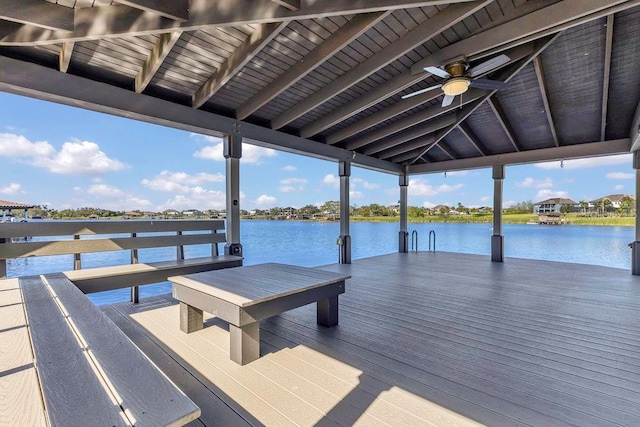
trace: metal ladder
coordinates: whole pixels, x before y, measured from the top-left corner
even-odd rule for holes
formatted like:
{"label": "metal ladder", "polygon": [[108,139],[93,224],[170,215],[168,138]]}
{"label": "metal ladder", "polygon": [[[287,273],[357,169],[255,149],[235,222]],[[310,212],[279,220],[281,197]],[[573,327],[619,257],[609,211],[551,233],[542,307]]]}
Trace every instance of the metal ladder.
{"label": "metal ladder", "polygon": [[[413,230],[412,232],[411,243],[411,250],[417,252],[418,250],[418,234],[417,230]],[[415,239],[415,251],[414,248],[414,237]]]}
{"label": "metal ladder", "polygon": [[432,237],[433,235],[433,251],[435,254],[436,250],[436,234],[434,230],[430,230],[429,233],[429,247],[428,245],[429,251],[432,251],[431,247]]}

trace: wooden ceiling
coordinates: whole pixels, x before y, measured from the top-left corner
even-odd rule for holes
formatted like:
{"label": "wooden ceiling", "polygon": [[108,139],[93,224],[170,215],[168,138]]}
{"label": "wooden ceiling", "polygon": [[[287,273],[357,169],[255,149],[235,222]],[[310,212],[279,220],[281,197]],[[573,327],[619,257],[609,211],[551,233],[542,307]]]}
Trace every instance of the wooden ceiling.
{"label": "wooden ceiling", "polygon": [[[357,165],[398,174],[411,174],[629,152],[638,149],[640,88],[640,0],[479,0],[475,1],[305,0],[1,0],[0,5],[0,90],[100,111],[210,135],[239,133],[247,142],[328,159],[350,161]],[[471,88],[443,108],[443,91],[438,88],[404,100],[401,96],[445,82],[443,78],[425,71],[425,67],[442,67],[461,58],[473,67],[504,54],[507,62],[477,77],[505,82],[505,90]]]}

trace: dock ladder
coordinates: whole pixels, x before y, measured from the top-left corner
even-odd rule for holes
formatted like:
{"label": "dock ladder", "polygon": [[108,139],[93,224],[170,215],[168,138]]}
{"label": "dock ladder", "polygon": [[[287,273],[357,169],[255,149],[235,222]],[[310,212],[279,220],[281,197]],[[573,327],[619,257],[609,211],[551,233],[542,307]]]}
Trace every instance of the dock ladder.
{"label": "dock ladder", "polygon": [[429,246],[428,244],[429,251],[432,251],[431,246],[432,240],[432,236],[433,238],[433,252],[436,252],[436,234],[434,230],[430,230],[429,233]]}
{"label": "dock ladder", "polygon": [[[417,252],[418,250],[418,234],[417,230],[413,230],[412,232],[411,243],[411,250]],[[415,241],[415,251],[414,248],[414,239]]]}

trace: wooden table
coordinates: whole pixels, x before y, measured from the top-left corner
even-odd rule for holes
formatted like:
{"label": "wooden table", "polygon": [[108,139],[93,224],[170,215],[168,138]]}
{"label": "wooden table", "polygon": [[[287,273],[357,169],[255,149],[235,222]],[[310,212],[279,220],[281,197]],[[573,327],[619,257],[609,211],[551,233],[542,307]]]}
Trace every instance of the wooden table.
{"label": "wooden table", "polygon": [[328,327],[338,324],[338,295],[345,292],[345,281],[349,275],[309,268],[273,263],[265,264],[241,267],[170,277],[169,280],[173,282],[173,297],[180,302],[180,326],[182,331],[189,333],[203,329],[203,311],[213,314],[229,323],[230,333],[230,358],[237,363],[243,365],[259,358],[260,332],[258,321],[313,302],[317,302],[317,324]]}

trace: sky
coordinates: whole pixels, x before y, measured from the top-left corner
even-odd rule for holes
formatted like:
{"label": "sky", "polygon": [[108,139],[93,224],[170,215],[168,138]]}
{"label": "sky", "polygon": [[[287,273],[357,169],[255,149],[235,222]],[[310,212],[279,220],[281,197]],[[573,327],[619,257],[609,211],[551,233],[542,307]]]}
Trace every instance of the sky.
{"label": "sky", "polygon": [[[220,139],[16,95],[0,93],[0,199],[61,209],[88,207],[125,211],[134,210],[151,211],[225,208],[225,166]],[[338,167],[336,163],[244,144],[240,170],[241,209],[251,210],[293,206],[320,205],[326,201],[339,199]],[[630,154],[589,159],[570,160],[506,167],[503,198],[505,207],[520,202],[559,197],[588,201],[611,194],[635,194],[634,177]],[[493,206],[493,185],[490,168],[465,171],[410,176],[409,205],[431,207],[441,204],[456,206],[460,203],[468,207]],[[352,167],[350,203],[357,206],[373,204],[392,205],[399,201],[398,176]]]}

